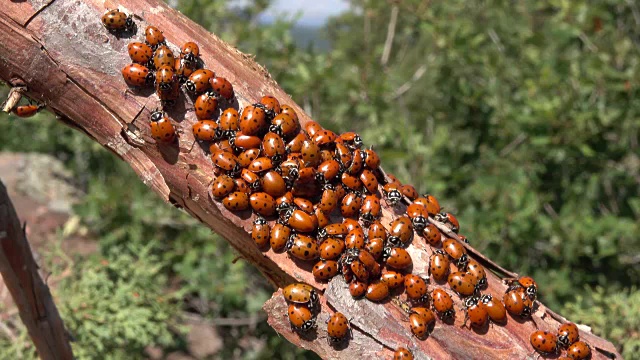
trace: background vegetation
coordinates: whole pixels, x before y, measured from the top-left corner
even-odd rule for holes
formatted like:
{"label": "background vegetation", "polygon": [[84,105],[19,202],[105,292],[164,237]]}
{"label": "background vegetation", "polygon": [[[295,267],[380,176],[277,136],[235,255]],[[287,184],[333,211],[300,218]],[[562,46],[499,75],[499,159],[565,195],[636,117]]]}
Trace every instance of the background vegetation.
{"label": "background vegetation", "polygon": [[[351,0],[352,9],[329,22],[321,31],[332,46],[325,51],[295,45],[290,18],[268,26],[257,23],[256,16],[269,4],[269,0],[250,0],[231,7],[225,0],[184,0],[177,6],[182,12],[264,64],[287,92],[322,124],[337,131],[356,130],[381,153],[386,170],[432,194],[460,218],[461,230],[474,246],[505,267],[534,276],[541,286],[542,301],[574,320],[593,326],[593,331],[615,342],[627,359],[640,359],[640,300],[637,289],[640,272],[640,97],[640,8],[632,1],[461,1],[431,2],[419,0],[381,1]],[[100,255],[76,261],[76,272],[59,288],[63,316],[78,340],[74,348],[81,358],[138,358],[149,343],[168,349],[185,348],[181,318],[188,312],[210,319],[256,315],[271,291],[265,281],[246,263],[231,264],[234,254],[224,242],[182,213],[156,199],[126,165],[83,136],[56,123],[48,113],[23,121],[1,114],[0,151],[48,152],[63,160],[74,171],[87,195],[75,211],[100,240]],[[256,326],[220,327],[225,347],[219,358],[315,358],[283,343],[261,320]],[[0,338],[0,358],[24,356],[24,345]],[[394,39],[388,44],[388,59],[383,56],[392,6],[399,7]]]}

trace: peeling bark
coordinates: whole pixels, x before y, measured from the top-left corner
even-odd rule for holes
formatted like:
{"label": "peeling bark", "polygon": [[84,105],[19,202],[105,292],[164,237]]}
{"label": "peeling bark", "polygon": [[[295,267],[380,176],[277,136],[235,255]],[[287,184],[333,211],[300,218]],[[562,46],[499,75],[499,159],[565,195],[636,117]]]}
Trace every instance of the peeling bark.
{"label": "peeling bark", "polygon": [[[460,310],[461,302],[457,300],[457,317],[454,325],[437,324],[431,336],[424,342],[411,337],[405,315],[394,302],[375,304],[364,300],[352,301],[341,279],[334,279],[329,285],[315,282],[310,272],[303,270],[285,254],[258,251],[247,232],[251,227],[251,213],[233,214],[208,198],[208,187],[213,177],[213,165],[200,146],[195,143],[191,129],[195,119],[192,101],[188,98],[167,112],[181,133],[178,144],[173,146],[158,145],[151,138],[148,127],[149,113],[161,104],[151,90],[133,91],[126,87],[119,70],[129,62],[126,46],[133,39],[140,40],[147,25],[152,24],[162,29],[174,52],[180,44],[194,39],[198,42],[205,65],[233,83],[239,107],[255,102],[263,95],[271,94],[297,111],[303,124],[311,120],[251,57],[240,52],[163,3],[152,0],[129,0],[116,4],[94,0],[80,2],[68,0],[32,1],[6,3],[0,11],[0,78],[6,81],[17,78],[28,86],[27,95],[46,104],[66,124],[83,132],[128,163],[136,172],[142,181],[166,201],[186,211],[226,239],[246,260],[255,265],[274,286],[281,287],[295,280],[306,282],[325,292],[321,297],[323,309],[315,336],[303,338],[289,329],[284,300],[278,291],[265,305],[270,325],[295,344],[314,351],[324,358],[388,358],[396,346],[410,346],[417,358],[525,358],[533,353],[529,343],[529,334],[536,328],[533,321],[524,322],[511,318],[505,326],[492,326],[483,333],[460,328],[464,315]],[[353,336],[346,349],[336,350],[327,343],[324,322],[331,308],[344,312],[354,325]],[[117,8],[140,17],[137,34],[130,38],[117,38],[101,28],[100,17],[106,9]],[[426,262],[431,250],[418,238],[409,249],[414,259],[413,273],[426,273]],[[581,336],[601,352],[595,350],[593,359],[605,359],[604,351],[620,359],[613,345],[583,331]],[[541,304],[533,318],[541,329],[555,329],[559,324]],[[495,265],[468,245],[469,252],[488,269],[505,276],[517,275]],[[496,275],[490,272],[488,293],[501,295],[506,287]],[[386,226],[394,212],[404,212],[404,207],[400,206],[394,209],[385,207],[383,222]]]}

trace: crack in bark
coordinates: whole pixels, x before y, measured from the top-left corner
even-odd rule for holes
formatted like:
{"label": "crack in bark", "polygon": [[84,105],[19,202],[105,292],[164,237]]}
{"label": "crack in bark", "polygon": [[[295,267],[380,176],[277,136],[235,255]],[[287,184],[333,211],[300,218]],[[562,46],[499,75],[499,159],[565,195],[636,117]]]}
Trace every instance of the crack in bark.
{"label": "crack in bark", "polygon": [[37,17],[42,12],[56,1],[57,0],[52,0],[50,1],[38,10],[30,17],[27,20],[23,26],[25,28],[27,28],[31,21]]}

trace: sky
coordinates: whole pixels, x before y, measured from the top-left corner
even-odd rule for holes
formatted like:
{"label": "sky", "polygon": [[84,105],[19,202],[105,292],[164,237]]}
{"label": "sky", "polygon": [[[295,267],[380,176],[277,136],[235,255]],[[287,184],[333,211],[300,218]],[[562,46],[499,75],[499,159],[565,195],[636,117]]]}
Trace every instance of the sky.
{"label": "sky", "polygon": [[272,22],[275,17],[283,13],[294,15],[301,11],[298,21],[299,25],[314,26],[319,26],[323,25],[328,17],[339,14],[348,9],[348,4],[346,0],[275,0],[270,8],[261,15],[260,20],[266,23]]}

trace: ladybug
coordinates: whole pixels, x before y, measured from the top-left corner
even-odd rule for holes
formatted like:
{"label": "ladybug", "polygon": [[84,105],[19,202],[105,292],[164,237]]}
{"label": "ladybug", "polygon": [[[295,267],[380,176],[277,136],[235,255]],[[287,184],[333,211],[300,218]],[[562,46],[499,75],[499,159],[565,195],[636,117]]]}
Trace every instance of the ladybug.
{"label": "ladybug", "polygon": [[361,180],[357,177],[354,176],[348,173],[344,172],[341,176],[341,183],[347,188],[352,191],[359,192],[362,190],[363,184]]}
{"label": "ladybug", "polygon": [[269,95],[265,95],[260,99],[260,103],[261,107],[271,114],[272,114],[271,118],[272,117],[281,112],[281,109],[279,101],[273,96]]}
{"label": "ladybug", "polygon": [[380,281],[376,281],[368,285],[367,290],[365,296],[368,300],[375,302],[380,302],[387,298],[389,294],[389,288],[385,283]]}
{"label": "ladybug", "polygon": [[267,128],[267,124],[265,111],[262,108],[251,105],[244,108],[241,115],[239,125],[240,130],[244,133],[250,135],[254,135],[258,134]]}
{"label": "ladybug", "polygon": [[299,197],[295,197],[294,200],[294,205],[299,209],[309,214],[313,214],[314,212],[314,206],[313,202],[305,198]]}
{"label": "ladybug", "polygon": [[392,270],[384,270],[386,271],[382,273],[380,280],[383,282],[387,285],[389,289],[394,289],[404,285],[405,280],[404,276],[400,273]]}
{"label": "ladybug", "polygon": [[203,93],[196,98],[194,105],[196,116],[198,120],[207,119],[213,119],[215,115],[218,106],[218,102],[216,98],[210,93]]}
{"label": "ladybug", "polygon": [[440,317],[445,318],[449,318],[453,316],[455,312],[453,305],[453,301],[450,295],[445,291],[439,288],[438,288],[433,291],[431,296],[432,298],[433,306]]}
{"label": "ladybug", "polygon": [[314,142],[308,139],[304,139],[302,143],[299,152],[301,153],[303,161],[306,166],[317,166],[320,162],[320,149],[318,145]]}
{"label": "ladybug", "polygon": [[468,319],[471,323],[471,326],[478,328],[481,328],[487,324],[489,318],[487,310],[485,306],[478,297],[468,297],[464,303],[466,312],[465,323]]}
{"label": "ladybug", "polygon": [[194,67],[196,63],[199,56],[199,51],[200,53],[199,46],[194,42],[187,42],[182,46],[180,54],[180,58],[190,65],[190,67]]}
{"label": "ladybug", "polygon": [[450,264],[449,259],[444,251],[438,249],[430,256],[429,261],[429,274],[437,281],[443,281],[447,279],[449,274],[450,268]]}
{"label": "ladybug", "polygon": [[422,235],[425,239],[428,244],[432,246],[438,246],[442,243],[441,238],[441,233],[437,227],[433,224],[427,224],[427,225],[422,232]]}
{"label": "ladybug", "polygon": [[156,72],[155,81],[156,87],[162,91],[167,91],[171,90],[174,79],[174,75],[173,68],[168,66],[161,66]]}
{"label": "ladybug", "polygon": [[244,179],[240,178],[236,178],[234,179],[233,180],[235,185],[236,191],[238,191],[246,193],[250,195],[252,191],[252,190]]}
{"label": "ladybug", "polygon": [[271,230],[266,220],[262,217],[258,216],[254,221],[251,233],[252,238],[256,244],[260,248],[266,248],[269,244]]}
{"label": "ladybug", "polygon": [[[258,158],[260,154],[260,150],[258,149],[247,149],[238,155],[238,163],[241,168],[245,168],[249,166],[254,160]],[[220,136],[219,132],[216,136]]]}
{"label": "ladybug", "polygon": [[476,278],[472,275],[462,272],[454,272],[449,275],[448,279],[448,283],[452,290],[459,294],[463,296],[470,296],[474,294],[477,290],[476,285]]}
{"label": "ladybug", "polygon": [[288,240],[291,235],[291,228],[283,224],[275,223],[271,230],[270,237],[270,243],[271,247],[275,252],[279,252],[285,249]]}
{"label": "ladybug", "polygon": [[537,296],[537,284],[533,278],[528,276],[521,277],[516,281],[511,281],[510,289],[517,288],[515,287],[520,287],[524,288],[527,295],[531,300],[535,300]]}
{"label": "ladybug", "polygon": [[157,86],[156,87],[156,93],[159,99],[167,106],[172,106],[175,102],[175,101],[179,96],[180,92],[179,83],[175,81],[171,83],[169,90],[164,90]]}
{"label": "ladybug", "polygon": [[127,16],[124,12],[114,9],[106,12],[101,18],[103,26],[108,30],[112,32],[121,31],[128,31],[134,29],[135,24],[131,15]]}
{"label": "ladybug", "polygon": [[354,132],[347,132],[340,135],[336,142],[344,143],[348,145],[350,147],[354,149],[358,149],[362,147],[363,143],[362,139],[359,134],[358,134]]}
{"label": "ladybug", "polygon": [[328,183],[334,179],[340,174],[341,170],[340,164],[335,160],[332,159],[324,162],[319,165],[317,171],[318,169],[317,176],[317,181],[321,183]]}
{"label": "ladybug", "polygon": [[174,68],[174,72],[179,83],[180,84],[184,84],[189,77],[193,73],[195,69],[188,66],[187,65],[184,61],[178,58],[177,57],[175,63]]}
{"label": "ladybug", "polygon": [[394,353],[394,360],[412,360],[414,359],[413,355],[411,351],[405,348],[401,347],[399,347]]}
{"label": "ladybug", "polygon": [[368,195],[363,198],[362,204],[360,208],[360,217],[363,221],[366,226],[376,219],[380,217],[381,213],[381,208],[380,201],[377,195]]}
{"label": "ladybug", "polygon": [[425,319],[427,326],[428,326],[435,322],[436,318],[436,317],[434,313],[430,308],[424,307],[414,307],[410,309],[410,313],[413,313],[418,315]]}
{"label": "ladybug", "polygon": [[276,206],[279,213],[281,212],[285,212],[293,207],[294,203],[294,197],[292,192],[291,191],[287,191],[281,196],[276,199]]}
{"label": "ladybug", "polygon": [[286,248],[289,254],[301,260],[314,260],[319,258],[319,252],[317,243],[314,238],[305,235],[299,234],[294,234],[290,236],[290,237],[286,245]]}
{"label": "ladybug", "polygon": [[557,335],[559,344],[566,348],[579,340],[579,331],[577,325],[571,322],[567,322],[569,323],[562,324],[558,329]]}
{"label": "ladybug", "polygon": [[556,335],[550,332],[541,330],[538,330],[533,332],[530,336],[530,342],[533,348],[537,351],[543,354],[554,354],[558,352],[558,343]]}
{"label": "ladybug", "polygon": [[443,248],[446,253],[454,260],[458,268],[465,268],[468,261],[468,255],[466,254],[466,250],[457,240],[450,238],[443,241]]}
{"label": "ladybug", "polygon": [[273,169],[273,163],[271,159],[267,157],[260,157],[251,162],[247,169],[253,172],[258,173],[265,171],[267,171]]}
{"label": "ladybug", "polygon": [[283,295],[285,298],[285,300],[291,303],[302,304],[307,305],[311,309],[315,309],[318,303],[319,299],[317,293],[313,287],[305,283],[292,283],[283,288]]}
{"label": "ladybug", "polygon": [[238,172],[239,166],[237,161],[237,157],[232,153],[225,151],[218,151],[211,156],[214,165],[218,167],[231,173]]}
{"label": "ladybug", "polygon": [[406,214],[410,217],[411,221],[413,227],[417,233],[421,233],[426,227],[428,222],[427,223],[428,214],[426,208],[420,204],[412,203],[407,207]]}
{"label": "ladybug", "polygon": [[504,304],[498,299],[489,294],[485,294],[481,296],[480,300],[484,305],[487,311],[489,317],[493,322],[498,323],[504,323],[506,320],[506,310]]}
{"label": "ladybug", "polygon": [[367,270],[371,272],[372,275],[376,276],[380,275],[380,267],[373,255],[365,249],[359,249],[357,257],[359,261],[363,263]]}
{"label": "ladybug", "polygon": [[341,255],[345,247],[344,241],[336,238],[331,237],[324,240],[319,246],[320,258],[327,260],[333,260],[338,259]]}
{"label": "ladybug", "polygon": [[352,260],[349,265],[351,270],[351,271],[358,281],[367,282],[369,279],[369,272],[364,265],[363,263],[358,260]]}
{"label": "ladybug", "polygon": [[365,243],[365,249],[377,260],[381,257],[384,250],[384,244],[385,240],[382,238],[368,238],[368,239]]}
{"label": "ladybug", "polygon": [[380,223],[381,222],[377,220],[372,222],[369,226],[367,231],[367,235],[369,239],[376,238],[381,238],[386,239],[388,235],[386,230],[384,226]]}
{"label": "ladybug", "polygon": [[230,211],[243,211],[249,209],[249,195],[244,192],[237,191],[231,193],[223,198],[222,202],[225,208]]}
{"label": "ladybug", "polygon": [[396,247],[392,248],[388,247],[384,251],[383,258],[387,259],[386,260],[386,265],[394,269],[401,270],[406,269],[412,266],[413,262],[411,257],[405,249]]}
{"label": "ladybug", "polygon": [[285,145],[284,142],[280,136],[272,132],[268,132],[264,137],[262,142],[262,146],[263,154],[268,157],[272,158],[273,161],[277,162],[281,161],[286,153]]}
{"label": "ladybug", "polygon": [[438,201],[433,195],[428,194],[424,196],[426,198],[427,202],[426,208],[430,216],[434,216],[439,213],[440,213],[441,209],[441,208]]}
{"label": "ladybug", "polygon": [[346,226],[348,232],[350,232],[357,229],[359,231],[363,233],[363,230],[357,220],[352,219],[348,218],[344,218],[342,223]]}
{"label": "ladybug", "polygon": [[365,164],[369,169],[374,170],[378,169],[381,161],[379,156],[378,155],[375,151],[371,149],[368,149],[364,151],[365,157]]}
{"label": "ladybug", "polygon": [[312,232],[316,230],[318,226],[317,218],[315,215],[304,213],[306,212],[296,209],[289,209],[284,215],[283,219],[285,223],[293,229],[299,232],[306,233]]}
{"label": "ladybug", "polygon": [[343,167],[349,167],[352,160],[352,156],[351,151],[346,145],[340,143],[336,143],[335,146],[335,158],[340,162]]}
{"label": "ladybug", "polygon": [[176,136],[175,129],[171,123],[169,119],[162,111],[156,110],[151,115],[151,120],[150,124],[152,137],[159,142],[168,143],[173,142]]}
{"label": "ladybug", "polygon": [[469,259],[466,268],[467,273],[473,276],[477,279],[477,288],[484,288],[487,284],[486,273],[482,265],[477,262],[477,261],[473,259]]}
{"label": "ladybug", "polygon": [[319,241],[322,241],[328,237],[343,238],[347,234],[347,230],[345,225],[341,223],[334,223],[322,228],[318,232],[317,237]]}
{"label": "ladybug", "polygon": [[215,76],[210,79],[210,84],[214,92],[223,98],[229,100],[233,98],[235,94],[234,95],[234,90],[232,84],[227,79],[223,77]]}
{"label": "ladybug", "polygon": [[346,171],[350,174],[355,175],[359,174],[362,170],[364,166],[364,153],[359,149],[358,149],[354,151],[351,164],[347,169]]}
{"label": "ladybug", "polygon": [[383,186],[383,194],[385,198],[385,199],[390,206],[394,206],[401,201],[403,197],[398,185],[394,183],[388,183]]}
{"label": "ladybug", "polygon": [[363,201],[359,193],[351,192],[343,198],[341,202],[340,211],[343,217],[348,218],[352,218],[357,217],[359,213],[362,206]]}
{"label": "ladybug", "polygon": [[217,128],[217,123],[212,120],[200,120],[193,125],[193,133],[195,138],[199,140],[206,141],[210,141],[214,140],[218,137]]}
{"label": "ladybug", "polygon": [[121,72],[126,83],[130,86],[140,87],[151,84],[155,79],[154,74],[150,72],[148,68],[142,65],[133,63],[128,65],[123,68]]}
{"label": "ladybug", "polygon": [[407,296],[409,299],[420,302],[426,302],[429,300],[429,296],[427,292],[427,285],[424,279],[416,275],[411,274],[407,274],[404,279],[404,285]]}
{"label": "ladybug", "polygon": [[38,105],[29,104],[31,105],[23,105],[15,107],[12,111],[16,116],[23,118],[27,118],[33,116],[40,111],[46,106],[42,104]]}
{"label": "ladybug", "polygon": [[153,65],[157,70],[164,66],[169,66],[172,70],[175,65],[175,58],[173,53],[166,45],[160,45],[155,51],[153,57]]}
{"label": "ladybug", "polygon": [[451,231],[455,232],[453,233],[458,233],[459,229],[459,223],[457,219],[453,214],[449,213],[439,213],[434,216],[434,220],[448,224],[451,226]]}
{"label": "ladybug", "polygon": [[586,343],[582,341],[578,341],[569,346],[567,350],[567,356],[572,359],[576,360],[580,360],[587,359],[591,356],[591,350],[590,346]]}
{"label": "ladybug", "polygon": [[425,318],[421,316],[416,313],[412,313],[409,317],[410,328],[412,333],[416,338],[421,339],[425,339],[428,334],[428,328],[429,324]]}
{"label": "ladybug", "polygon": [[239,128],[239,115],[237,111],[233,108],[227,108],[221,113],[219,120],[219,127],[221,131],[223,131],[226,136],[228,136],[236,132]]}
{"label": "ladybug", "polygon": [[333,211],[337,206],[338,201],[338,197],[336,192],[332,186],[325,186],[321,196],[320,200],[317,205],[319,209],[325,212],[329,213]]}
{"label": "ladybug", "polygon": [[146,42],[152,49],[156,49],[159,45],[161,45],[165,44],[165,38],[162,32],[157,28],[153,26],[148,26],[145,30],[145,38]]}
{"label": "ladybug", "polygon": [[[269,131],[275,132],[280,135],[284,138],[290,138],[297,134],[296,138],[299,140],[306,139],[306,135],[303,133],[298,133],[300,126],[299,122],[288,114],[281,113],[277,115],[273,118],[269,127]],[[295,143],[290,145],[292,146],[296,144]]]}
{"label": "ladybug", "polygon": [[242,169],[240,175],[243,180],[249,185],[252,190],[256,190],[260,188],[260,177],[256,174],[246,169]]}
{"label": "ladybug", "polygon": [[[525,294],[523,288],[518,288],[516,289],[508,290],[505,294],[503,298],[504,305],[508,312],[515,316],[519,316],[526,317],[530,315],[530,301]],[[525,299],[529,301],[525,303]]]}
{"label": "ladybug", "polygon": [[128,44],[128,53],[132,61],[136,63],[142,64],[146,64],[150,61],[153,56],[153,50],[148,45],[141,42],[132,42]]}
{"label": "ladybug", "polygon": [[312,269],[312,273],[315,279],[321,281],[326,281],[332,278],[338,274],[339,270],[338,266],[338,262],[334,260],[321,260],[316,263]]}
{"label": "ladybug", "polygon": [[223,140],[221,141],[212,143],[209,149],[211,153],[214,153],[218,151],[223,151],[232,152],[234,151],[231,145],[228,140]]}
{"label": "ladybug", "polygon": [[367,293],[368,289],[368,285],[365,283],[361,282],[357,280],[353,280],[355,281],[350,281],[349,287],[349,291],[352,297],[355,298],[359,298],[363,296]]}
{"label": "ladybug", "polygon": [[230,142],[234,147],[236,151],[241,151],[249,149],[259,149],[262,141],[259,136],[245,134],[239,131],[229,138]]}
{"label": "ladybug", "polygon": [[409,184],[404,184],[400,189],[401,193],[412,201],[418,197],[419,196],[417,191],[414,186],[413,186]]}
{"label": "ladybug", "polygon": [[304,305],[298,304],[291,304],[288,308],[288,314],[290,323],[293,330],[303,332],[307,331],[313,328],[316,320],[311,310]]}
{"label": "ladybug", "polygon": [[359,178],[362,183],[369,193],[374,194],[377,192],[378,185],[378,181],[376,177],[372,171],[368,169],[364,169],[360,174]]}
{"label": "ladybug", "polygon": [[390,229],[389,234],[387,240],[391,245],[399,247],[403,246],[407,246],[411,241],[413,235],[413,231],[411,225],[411,220],[406,216],[399,216],[389,224]]}
{"label": "ladybug", "polygon": [[234,190],[235,186],[234,179],[227,175],[223,174],[214,179],[211,186],[211,195],[216,198],[221,198],[226,196]]}
{"label": "ladybug", "polygon": [[345,238],[345,246],[349,249],[353,248],[357,248],[359,249],[364,248],[365,243],[365,239],[364,232],[360,229],[355,229],[353,230],[348,232]]}
{"label": "ladybug", "polygon": [[198,69],[191,74],[188,79],[185,83],[185,87],[189,92],[196,93],[201,93],[209,90],[210,86],[210,79],[215,77],[215,73],[208,69]]}
{"label": "ladybug", "polygon": [[276,211],[276,206],[275,199],[270,195],[264,192],[257,192],[250,195],[250,205],[254,212],[260,215],[267,217],[273,215]]}
{"label": "ladybug", "polygon": [[[305,184],[312,184],[316,175],[316,170],[312,167],[303,167],[299,169],[298,176],[295,182],[294,188],[293,190],[297,192],[303,189],[300,185]],[[313,186],[313,188],[316,188],[316,184],[310,185],[308,186]]]}
{"label": "ladybug", "polygon": [[281,106],[281,113],[284,114],[288,115],[297,123],[299,123],[299,119],[297,114],[295,110],[291,106],[284,104],[282,105]]}
{"label": "ladybug", "polygon": [[261,183],[263,191],[272,196],[276,198],[283,196],[287,191],[286,184],[284,180],[280,174],[276,171],[270,170],[264,174],[261,178]]}
{"label": "ladybug", "polygon": [[327,326],[328,340],[331,345],[336,345],[342,342],[346,339],[349,334],[349,322],[345,316],[341,312],[336,312],[329,318],[327,322]]}
{"label": "ladybug", "polygon": [[334,142],[337,137],[337,136],[333,131],[327,130],[322,130],[318,132],[313,136],[313,141],[320,145],[320,146],[329,144]]}

